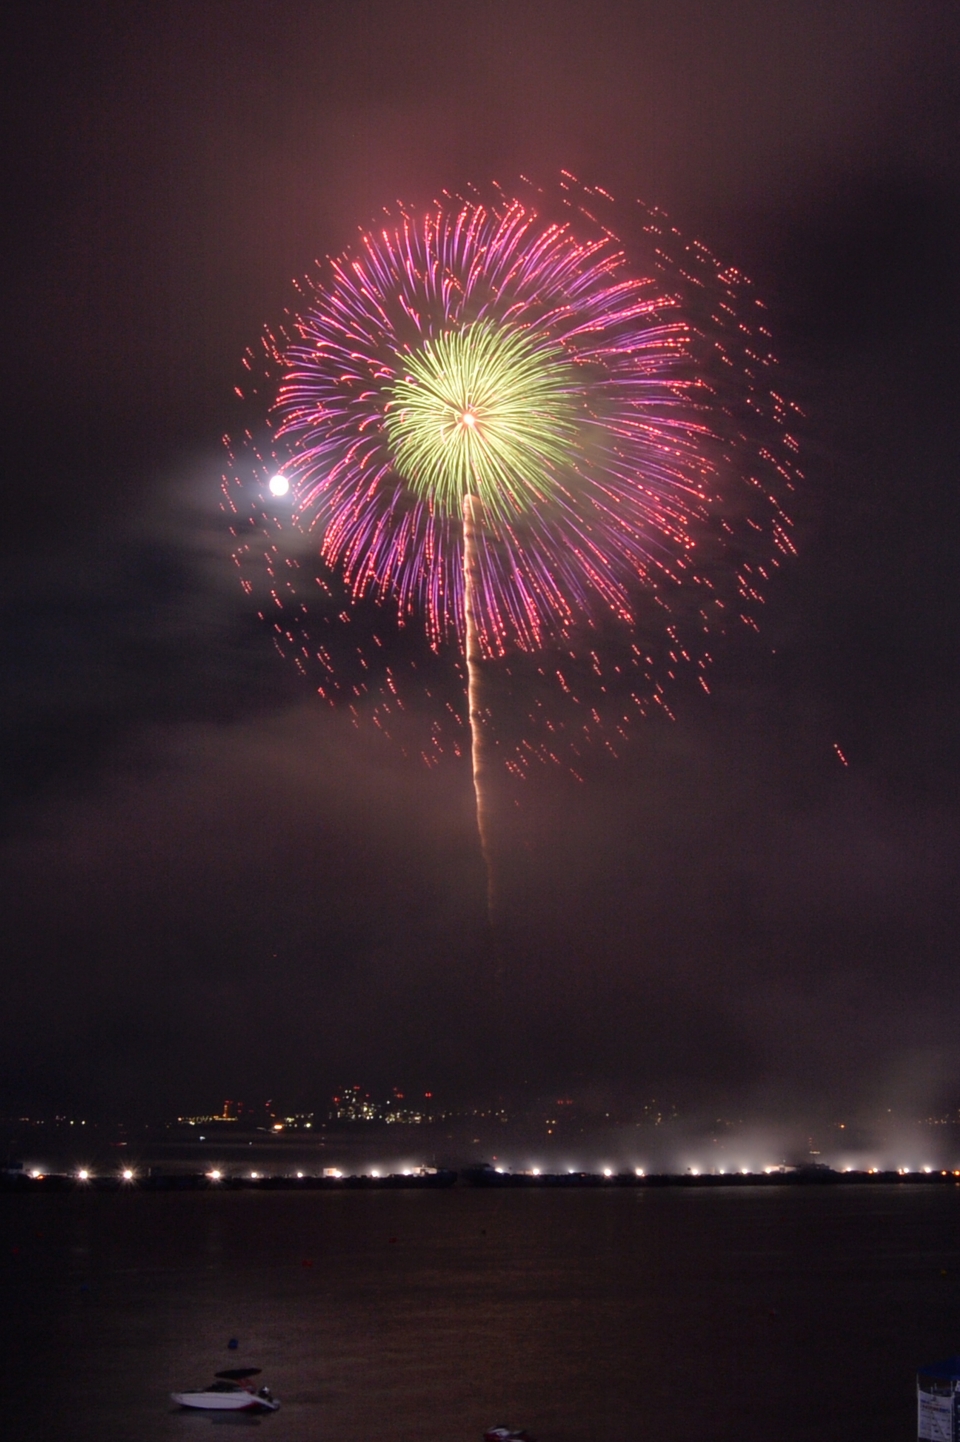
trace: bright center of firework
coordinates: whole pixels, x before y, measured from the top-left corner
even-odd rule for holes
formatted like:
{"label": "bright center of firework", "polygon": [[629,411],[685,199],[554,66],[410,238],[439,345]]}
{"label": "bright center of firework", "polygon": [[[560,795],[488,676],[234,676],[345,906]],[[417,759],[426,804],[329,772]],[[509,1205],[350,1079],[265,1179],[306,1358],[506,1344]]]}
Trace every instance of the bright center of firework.
{"label": "bright center of firework", "polygon": [[505,520],[534,508],[551,494],[559,477],[571,470],[580,428],[583,386],[579,371],[555,341],[526,329],[479,320],[431,339],[402,357],[402,375],[388,387],[384,426],[396,471],[418,497],[442,512],[459,516],[465,494],[477,494],[490,515]]}
{"label": "bright center of firework", "polygon": [[268,486],[272,495],[279,497],[286,495],[289,492],[290,486],[288,479],[281,473],[276,473],[269,481]]}

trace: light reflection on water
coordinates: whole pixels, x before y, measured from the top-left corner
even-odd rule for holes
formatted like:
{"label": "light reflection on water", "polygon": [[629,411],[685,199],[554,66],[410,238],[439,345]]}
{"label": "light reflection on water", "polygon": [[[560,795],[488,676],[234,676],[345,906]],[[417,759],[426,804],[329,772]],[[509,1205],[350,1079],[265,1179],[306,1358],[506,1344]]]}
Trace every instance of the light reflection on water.
{"label": "light reflection on water", "polygon": [[[528,1428],[543,1442],[657,1438],[657,1442],[820,1442],[869,1436],[878,1442],[915,1436],[913,1374],[917,1365],[960,1350],[960,1190],[875,1187],[712,1190],[493,1191],[308,1193],[90,1194],[0,1197],[3,1296],[0,1347],[7,1369],[2,1436],[94,1442],[202,1442],[212,1428],[260,1426],[264,1442],[479,1441],[484,1427],[500,1421]],[[275,1416],[210,1418],[173,1409],[168,1392],[208,1383],[217,1368],[258,1364],[283,1407]]]}

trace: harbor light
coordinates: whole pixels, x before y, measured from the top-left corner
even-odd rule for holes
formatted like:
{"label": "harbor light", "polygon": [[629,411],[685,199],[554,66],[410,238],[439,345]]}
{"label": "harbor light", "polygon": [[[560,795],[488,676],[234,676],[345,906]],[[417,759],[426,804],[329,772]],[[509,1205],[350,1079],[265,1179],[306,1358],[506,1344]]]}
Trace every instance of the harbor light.
{"label": "harbor light", "polygon": [[89,1170],[85,1168],[80,1168],[77,1173],[77,1179],[82,1182],[87,1182],[90,1178]]}
{"label": "harbor light", "polygon": [[121,1175],[123,1180],[128,1182],[134,1180],[135,1174],[133,1170],[129,1168],[127,1168],[122,1171]]}
{"label": "harbor light", "polygon": [[212,1169],[208,1174],[208,1178],[214,1182],[218,1182],[221,1180],[222,1174],[219,1169]]}
{"label": "harbor light", "polygon": [[603,1174],[605,1178],[610,1178],[614,1175],[612,1169],[608,1167],[603,1169]]}
{"label": "harbor light", "polygon": [[642,1178],[645,1174],[643,1168],[637,1167],[635,1170],[635,1177]]}

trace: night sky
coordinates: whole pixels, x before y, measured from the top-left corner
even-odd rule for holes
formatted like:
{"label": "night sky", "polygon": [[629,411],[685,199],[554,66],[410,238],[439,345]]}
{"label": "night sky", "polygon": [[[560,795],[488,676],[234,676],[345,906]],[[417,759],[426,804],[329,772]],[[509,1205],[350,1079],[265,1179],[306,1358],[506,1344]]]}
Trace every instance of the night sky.
{"label": "night sky", "polygon": [[[960,1106],[960,999],[957,992],[960,657],[960,288],[960,10],[948,0],[764,0],[424,1],[34,4],[8,7],[3,52],[4,257],[2,611],[4,698],[0,787],[4,972],[0,1111],[164,1112],[208,1108],[228,1096],[312,1106],[342,1082],[427,1088],[453,1102],[507,1092],[575,1094],[624,1110],[653,1095],[696,1114],[789,1118]],[[510,875],[504,907],[504,988],[494,989],[467,768],[426,771],[323,706],[273,648],[238,588],[220,518],[221,435],[231,426],[241,353],[291,300],[291,280],[348,244],[383,205],[522,174],[552,183],[562,166],[622,197],[641,196],[750,275],[770,308],[784,391],[803,407],[798,553],[771,590],[762,637],[738,636],[719,652],[711,697],[679,697],[676,719],[640,727],[624,756],[579,787],[560,774],[537,777],[500,827]]]}

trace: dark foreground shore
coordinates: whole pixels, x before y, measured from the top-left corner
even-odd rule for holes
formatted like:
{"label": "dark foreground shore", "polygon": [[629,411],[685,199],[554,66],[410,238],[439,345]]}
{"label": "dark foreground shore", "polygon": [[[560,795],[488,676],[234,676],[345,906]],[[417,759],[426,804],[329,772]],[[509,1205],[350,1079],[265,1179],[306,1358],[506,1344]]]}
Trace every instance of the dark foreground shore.
{"label": "dark foreground shore", "polygon": [[258,1367],[282,1407],[259,1421],[264,1442],[476,1442],[498,1422],[525,1428],[542,1442],[850,1442],[901,1442],[916,1434],[916,1368],[960,1350],[960,1188],[937,1181],[811,1185],[755,1180],[724,1186],[694,1178],[626,1185],[612,1180],[552,1186],[541,1179],[476,1186],[459,1185],[323,1186],[315,1190],[247,1185],[153,1194],[139,1186],[106,1194],[72,1185],[64,1192],[0,1194],[0,1351],[9,1380],[4,1395],[3,1442],[198,1442],[213,1434],[209,1419],[174,1406],[170,1393],[206,1385],[221,1368]]}

